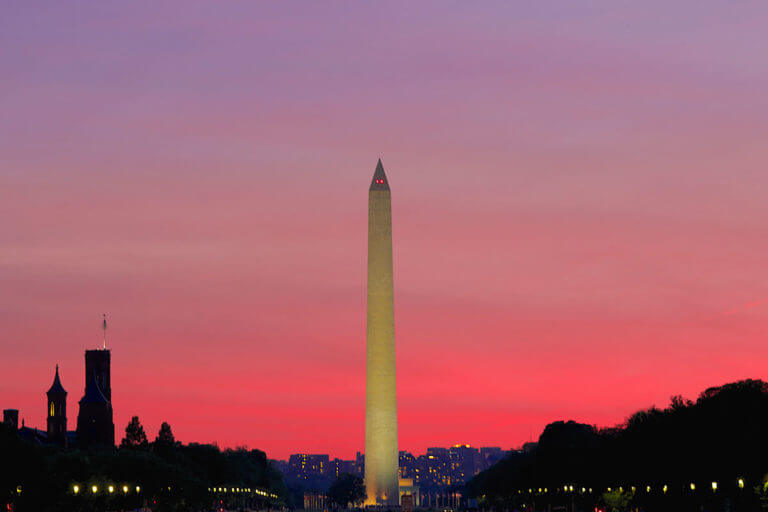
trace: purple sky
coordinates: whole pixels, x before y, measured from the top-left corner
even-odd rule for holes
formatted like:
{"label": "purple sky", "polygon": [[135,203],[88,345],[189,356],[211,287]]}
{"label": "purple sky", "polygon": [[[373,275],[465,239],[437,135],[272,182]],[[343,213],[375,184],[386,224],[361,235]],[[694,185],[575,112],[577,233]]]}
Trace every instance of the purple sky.
{"label": "purple sky", "polygon": [[168,420],[180,439],[259,447],[275,458],[304,450],[349,457],[363,448],[366,190],[381,155],[393,192],[401,449],[414,450],[460,442],[509,447],[530,440],[550,421],[569,418],[602,425],[617,424],[636,409],[737,379],[765,377],[768,316],[768,94],[768,5],[764,2],[279,2],[6,2],[0,13],[0,407],[18,407],[29,425],[44,426],[45,396],[57,362],[69,397],[69,425],[73,430],[84,383],[82,350],[100,344],[100,314],[108,312],[113,356],[113,392],[118,438],[131,415],[139,415],[152,435]]}

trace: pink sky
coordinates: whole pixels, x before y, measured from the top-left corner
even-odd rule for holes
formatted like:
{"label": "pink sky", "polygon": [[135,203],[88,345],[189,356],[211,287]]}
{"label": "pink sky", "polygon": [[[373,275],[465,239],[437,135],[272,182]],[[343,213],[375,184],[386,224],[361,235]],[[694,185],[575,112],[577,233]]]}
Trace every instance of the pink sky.
{"label": "pink sky", "polygon": [[765,2],[482,2],[218,3],[133,2],[11,3],[0,14],[0,408],[19,408],[28,425],[45,426],[45,396],[57,362],[69,397],[69,426],[73,430],[84,385],[83,350],[100,346],[100,313],[109,313],[116,431],[120,439],[131,415],[139,415],[151,435],[167,420],[181,440],[258,447],[281,459],[294,452],[326,453],[347,458],[363,448],[367,186],[380,155],[392,186],[401,450],[462,443],[515,447],[537,436],[545,424],[562,418],[611,426],[641,407],[666,405],[674,393],[693,398],[706,387],[743,378],[765,378],[768,317],[768,70]]}

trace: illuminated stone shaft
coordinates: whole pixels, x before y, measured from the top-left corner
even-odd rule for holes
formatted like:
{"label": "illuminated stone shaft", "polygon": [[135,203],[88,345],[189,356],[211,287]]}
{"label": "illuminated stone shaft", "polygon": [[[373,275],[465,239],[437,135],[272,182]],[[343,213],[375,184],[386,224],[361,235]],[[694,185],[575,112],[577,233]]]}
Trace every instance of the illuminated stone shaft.
{"label": "illuminated stone shaft", "polygon": [[399,494],[397,414],[393,290],[391,194],[383,167],[379,159],[369,191],[368,261],[367,278],[367,335],[366,390],[365,464],[366,505],[376,505],[399,506]]}

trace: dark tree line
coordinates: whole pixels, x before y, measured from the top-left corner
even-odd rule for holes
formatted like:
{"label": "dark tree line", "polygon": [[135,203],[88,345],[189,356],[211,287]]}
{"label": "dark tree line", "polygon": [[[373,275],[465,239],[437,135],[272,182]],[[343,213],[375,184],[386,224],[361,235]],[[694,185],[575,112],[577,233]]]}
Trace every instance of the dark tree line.
{"label": "dark tree line", "polygon": [[[126,436],[119,448],[109,447],[85,450],[35,445],[22,440],[17,433],[5,425],[0,425],[0,507],[13,504],[15,512],[35,511],[42,512],[133,509],[143,504],[157,511],[196,511],[211,510],[215,503],[224,500],[231,505],[251,505],[260,499],[266,503],[268,499],[229,493],[214,493],[209,490],[214,487],[268,489],[282,498],[286,493],[281,474],[268,460],[264,452],[243,448],[220,450],[217,446],[193,443],[185,445],[174,440],[170,425],[164,423],[154,442],[149,442],[138,419],[134,417],[126,429]],[[114,493],[107,493],[108,485],[114,485]],[[98,494],[90,492],[94,484],[99,490]],[[123,492],[124,485],[130,489],[128,493]],[[76,484],[79,492],[73,491]]]}
{"label": "dark tree line", "polygon": [[694,403],[675,395],[666,409],[652,408],[635,413],[620,427],[599,430],[590,425],[560,421],[547,426],[534,446],[513,454],[473,479],[467,486],[470,494],[477,497],[481,507],[561,506],[584,510],[600,506],[607,509],[672,510],[759,510],[768,471],[768,384],[759,380],[746,380],[706,389]]}

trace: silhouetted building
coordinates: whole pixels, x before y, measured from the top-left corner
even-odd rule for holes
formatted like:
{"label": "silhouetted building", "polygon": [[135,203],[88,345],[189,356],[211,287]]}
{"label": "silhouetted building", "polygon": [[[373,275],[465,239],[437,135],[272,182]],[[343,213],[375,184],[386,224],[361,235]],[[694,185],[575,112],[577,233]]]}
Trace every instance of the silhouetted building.
{"label": "silhouetted building", "polygon": [[294,454],[289,457],[288,466],[290,475],[302,479],[307,479],[316,476],[326,476],[329,472],[329,455],[325,454]]}
{"label": "silhouetted building", "polygon": [[501,460],[505,456],[507,452],[503,451],[500,447],[480,447],[481,470],[485,470],[489,468]]}
{"label": "silhouetted building", "polygon": [[[411,478],[399,478],[399,502],[402,512],[414,511],[412,510],[416,507],[420,507],[421,503],[419,489],[419,487],[414,484],[414,480]],[[400,452],[401,455],[406,452]]]}
{"label": "silhouetted building", "polygon": [[353,460],[344,460],[337,458],[335,458],[329,462],[328,475],[334,478],[337,478],[341,475],[346,473],[351,474],[356,474],[355,461]]}
{"label": "silhouetted building", "polygon": [[416,459],[410,452],[404,451],[399,451],[399,475],[400,479],[416,479],[417,469]]}
{"label": "silhouetted building", "polygon": [[66,401],[67,393],[61,383],[58,368],[57,364],[54,380],[52,386],[47,392],[47,401],[48,405],[47,414],[47,438],[48,442],[58,444],[63,446],[67,444],[67,430]]}
{"label": "silhouetted building", "polygon": [[11,426],[14,430],[18,430],[18,423],[19,411],[16,409],[3,409],[3,423]]}
{"label": "silhouetted building", "polygon": [[316,492],[313,491],[304,493],[304,510],[315,510],[324,511],[329,510],[329,500],[325,493],[321,492]]}
{"label": "silhouetted building", "polygon": [[[498,447],[490,447],[474,448],[465,444],[458,444],[449,448],[439,447],[428,448],[426,454],[416,457],[408,451],[399,451],[400,496],[412,501],[415,506],[421,505],[447,507],[466,499],[458,489],[476,475],[502,459],[509,453]],[[304,485],[327,485],[341,473],[351,472],[360,476],[364,476],[365,455],[357,451],[355,460],[342,460],[337,458],[329,461],[327,455],[293,454],[288,461],[275,461],[275,465],[280,469],[287,478],[301,480]]]}
{"label": "silhouetted building", "polygon": [[453,446],[449,449],[449,461],[451,484],[464,484],[481,471],[480,456],[479,450],[468,445],[462,445],[458,444]]}
{"label": "silhouetted building", "polygon": [[93,375],[99,388],[109,403],[111,404],[111,351],[107,349],[95,349],[93,350],[86,350],[85,355],[85,371],[86,379]]}
{"label": "silhouetted building", "polygon": [[79,403],[80,407],[77,424],[77,432],[78,444],[85,447],[97,444],[114,446],[114,432],[113,413],[111,401],[110,360],[110,352],[107,348],[97,350],[86,350],[85,355],[86,366],[85,370],[86,384],[84,396]]}

